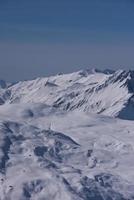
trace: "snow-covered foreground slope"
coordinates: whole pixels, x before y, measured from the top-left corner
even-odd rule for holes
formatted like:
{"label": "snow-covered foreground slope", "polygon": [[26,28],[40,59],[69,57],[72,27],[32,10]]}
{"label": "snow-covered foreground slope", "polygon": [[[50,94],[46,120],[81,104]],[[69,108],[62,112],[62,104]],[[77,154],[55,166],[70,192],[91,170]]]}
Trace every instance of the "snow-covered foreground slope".
{"label": "snow-covered foreground slope", "polygon": [[[11,84],[0,81],[0,200],[98,200],[134,200],[134,102],[134,72],[121,70],[114,72],[107,70],[103,72],[95,70],[87,70],[65,75],[59,75],[47,78],[43,78]],[[123,120],[118,118],[128,119]]]}
{"label": "snow-covered foreground slope", "polygon": [[20,104],[12,104],[0,106],[0,192],[0,199],[3,200],[86,200],[130,200],[134,199],[134,125],[133,121],[122,120],[94,114],[86,114],[81,111],[60,111],[56,108],[42,104],[28,103],[22,103]]}

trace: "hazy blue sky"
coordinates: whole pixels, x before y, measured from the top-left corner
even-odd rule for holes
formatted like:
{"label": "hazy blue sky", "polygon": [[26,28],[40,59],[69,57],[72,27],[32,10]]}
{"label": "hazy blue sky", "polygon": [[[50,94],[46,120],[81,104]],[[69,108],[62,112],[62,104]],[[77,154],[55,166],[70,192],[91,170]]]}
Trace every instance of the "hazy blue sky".
{"label": "hazy blue sky", "polygon": [[27,79],[39,76],[44,76],[61,72],[68,72],[90,67],[105,68],[130,68],[134,69],[134,0],[0,0],[0,78],[11,80]]}

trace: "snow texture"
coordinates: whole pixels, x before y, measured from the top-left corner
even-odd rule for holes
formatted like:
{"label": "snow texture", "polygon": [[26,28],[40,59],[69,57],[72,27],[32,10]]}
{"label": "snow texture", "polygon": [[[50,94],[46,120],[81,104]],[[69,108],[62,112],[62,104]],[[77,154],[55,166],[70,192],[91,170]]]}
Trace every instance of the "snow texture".
{"label": "snow texture", "polygon": [[85,70],[69,74],[58,75],[46,78],[40,78],[33,80],[20,82],[12,84],[0,81],[0,200],[99,200],[134,200],[134,108],[134,72],[121,70],[117,71],[106,70],[102,71],[95,69],[93,70]]}

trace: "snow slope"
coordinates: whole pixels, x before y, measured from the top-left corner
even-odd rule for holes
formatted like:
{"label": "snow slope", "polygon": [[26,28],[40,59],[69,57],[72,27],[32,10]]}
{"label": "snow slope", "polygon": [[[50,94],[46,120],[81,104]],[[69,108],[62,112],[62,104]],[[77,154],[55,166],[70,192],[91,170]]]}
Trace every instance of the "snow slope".
{"label": "snow slope", "polygon": [[[20,82],[13,85],[8,84],[0,89],[1,102],[0,109],[0,200],[96,200],[134,200],[134,143],[133,102],[133,81],[134,73],[131,71],[127,72],[122,70],[115,72],[107,70],[103,71],[93,70],[87,70],[65,75],[59,75],[47,78],[39,78],[35,80]],[[130,120],[123,120],[116,117],[118,116],[124,119],[132,119]]]}
{"label": "snow slope", "polygon": [[[130,121],[126,121],[112,118],[100,115],[86,114],[81,111],[60,112],[47,106],[30,104],[16,104],[12,105],[4,105],[0,107],[0,145],[1,149],[0,154],[1,158],[0,169],[0,178],[1,182],[0,193],[1,200],[20,200],[24,199],[41,200],[64,200],[82,199],[86,200],[91,199],[95,200],[102,199],[125,200],[130,199],[134,199],[134,173],[133,169],[134,163],[134,136],[133,132],[134,128],[134,124]],[[27,109],[30,109],[34,116],[27,114]]]}
{"label": "snow slope", "polygon": [[71,74],[58,75],[46,78],[38,78],[34,80],[29,81],[25,81],[19,82],[5,89],[4,88],[4,92],[0,92],[1,96],[1,103],[20,103],[18,102],[27,103],[31,102],[36,103],[44,103],[51,106],[56,107],[62,110],[68,110],[66,111],[75,110],[81,110],[86,112],[95,113],[100,113],[109,116],[117,116],[127,119],[127,118],[134,119],[133,109],[134,103],[133,104],[134,87],[133,85],[134,81],[134,71],[127,71],[119,70],[115,72],[110,71],[106,70],[105,71],[93,70],[88,70],[82,71],[82,70]]}

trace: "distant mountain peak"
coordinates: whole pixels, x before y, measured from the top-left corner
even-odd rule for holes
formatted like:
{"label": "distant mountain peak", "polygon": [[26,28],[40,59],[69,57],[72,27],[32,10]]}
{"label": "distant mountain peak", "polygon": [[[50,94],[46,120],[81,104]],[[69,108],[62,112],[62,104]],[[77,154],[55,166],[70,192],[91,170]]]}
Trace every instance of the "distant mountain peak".
{"label": "distant mountain peak", "polygon": [[86,76],[90,74],[101,73],[107,74],[107,75],[115,73],[115,71],[110,69],[107,69],[101,70],[97,68],[88,68],[84,70],[80,70],[80,72],[79,73],[84,76]]}
{"label": "distant mountain peak", "polygon": [[6,82],[4,80],[0,80],[0,88],[5,89],[7,86]]}

